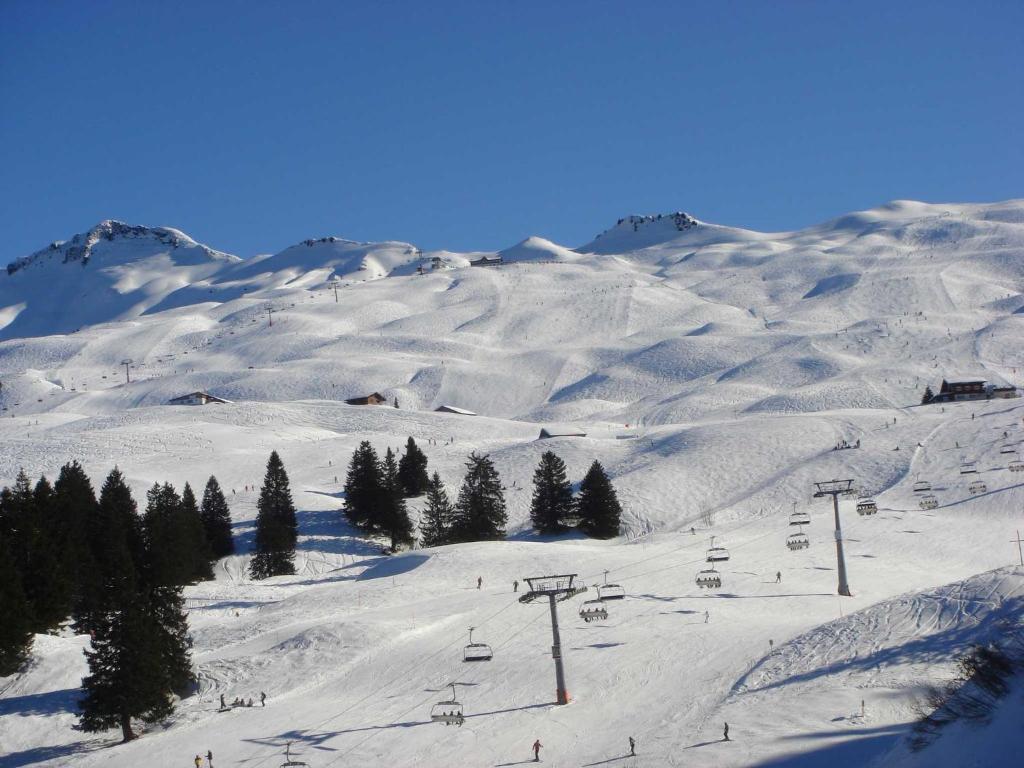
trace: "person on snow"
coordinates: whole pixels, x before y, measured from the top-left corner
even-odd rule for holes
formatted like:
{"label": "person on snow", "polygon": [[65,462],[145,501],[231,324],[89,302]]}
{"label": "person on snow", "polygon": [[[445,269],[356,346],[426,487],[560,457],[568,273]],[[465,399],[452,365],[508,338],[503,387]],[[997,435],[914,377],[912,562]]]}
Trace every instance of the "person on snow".
{"label": "person on snow", "polygon": [[225,709],[227,708],[224,694],[220,694],[220,707],[221,709]]}
{"label": "person on snow", "polygon": [[729,727],[727,722],[725,722],[724,725],[724,733],[723,740],[726,741],[730,741],[729,732]]}
{"label": "person on snow", "polygon": [[477,590],[481,589],[482,585],[482,576],[478,576],[477,585]]}
{"label": "person on snow", "polygon": [[200,755],[196,755],[194,759],[194,762],[195,768],[201,768],[203,760],[203,759]]}
{"label": "person on snow", "polygon": [[539,763],[539,753],[542,745],[538,738],[534,743],[532,748],[534,752],[534,761]]}
{"label": "person on snow", "polygon": [[776,583],[781,583],[781,571],[777,571],[776,578]]}
{"label": "person on snow", "polygon": [[261,706],[265,707],[266,696],[265,692],[261,691],[260,696]]}
{"label": "person on snow", "polygon": [[704,622],[705,624],[709,623],[709,612],[706,610],[704,614]]}
{"label": "person on snow", "polygon": [[628,740],[630,751],[630,756],[636,756],[635,749],[635,745],[636,743],[634,738],[631,735]]}
{"label": "person on snow", "polygon": [[518,580],[514,580],[513,585],[513,589],[514,593],[518,593],[518,587],[519,583]]}
{"label": "person on snow", "polygon": [[213,768],[213,759],[212,750],[208,750],[207,755],[207,761],[209,768]]}

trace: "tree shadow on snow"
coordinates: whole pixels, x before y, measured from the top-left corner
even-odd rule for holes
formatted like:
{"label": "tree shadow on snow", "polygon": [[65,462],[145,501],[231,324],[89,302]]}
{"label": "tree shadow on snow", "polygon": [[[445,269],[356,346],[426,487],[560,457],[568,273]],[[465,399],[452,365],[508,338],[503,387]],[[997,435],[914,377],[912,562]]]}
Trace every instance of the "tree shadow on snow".
{"label": "tree shadow on snow", "polygon": [[0,716],[14,714],[24,716],[29,715],[46,716],[64,713],[78,714],[78,701],[83,693],[77,687],[48,692],[24,695],[0,699]]}
{"label": "tree shadow on snow", "polygon": [[46,761],[65,759],[78,754],[82,754],[98,750],[113,745],[81,742],[71,744],[37,747],[18,752],[14,752],[0,755],[0,768],[20,768]]}

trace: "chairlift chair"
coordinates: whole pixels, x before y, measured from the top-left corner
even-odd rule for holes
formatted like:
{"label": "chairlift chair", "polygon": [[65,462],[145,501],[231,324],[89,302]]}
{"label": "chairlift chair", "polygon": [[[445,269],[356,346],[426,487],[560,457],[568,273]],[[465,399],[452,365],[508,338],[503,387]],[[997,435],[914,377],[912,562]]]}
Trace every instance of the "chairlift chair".
{"label": "chairlift chair", "polygon": [[929,494],[922,497],[919,502],[920,509],[935,509],[938,505],[938,501],[937,497],[931,494]]}
{"label": "chairlift chair", "polygon": [[857,502],[856,509],[857,513],[862,516],[867,516],[876,514],[878,510],[876,502],[872,498],[867,498]]}
{"label": "chairlift chair", "polygon": [[1009,462],[1008,469],[1012,472],[1020,472],[1024,471],[1024,462],[1019,459],[1016,459]]}
{"label": "chairlift chair", "polygon": [[978,470],[974,461],[963,461],[960,466],[960,474],[977,474]]}
{"label": "chairlift chair", "polygon": [[699,588],[720,588],[722,584],[721,576],[719,572],[712,568],[700,570],[696,576],[696,583]]}
{"label": "chairlift chair", "polygon": [[479,642],[473,642],[472,635],[475,628],[471,627],[469,630],[469,636],[470,642],[464,649],[464,662],[479,662],[490,661],[493,657],[493,653],[491,648],[488,644]]}
{"label": "chairlift chair", "polygon": [[1011,454],[1016,453],[1016,447],[1010,444],[1006,444],[1001,447],[1000,452],[1002,454]]}
{"label": "chairlift chair", "polygon": [[980,480],[975,480],[968,487],[968,491],[973,495],[979,495],[987,492],[987,486],[985,482]]}
{"label": "chairlift chair", "polygon": [[723,547],[716,547],[714,543],[715,537],[711,537],[711,546],[706,553],[706,562],[712,563],[728,561],[730,557],[728,550]]}
{"label": "chairlift chair", "polygon": [[789,535],[787,538],[786,543],[787,548],[792,551],[798,551],[804,549],[809,548],[810,544],[809,538],[802,531],[797,533]]}
{"label": "chairlift chair", "polygon": [[599,600],[611,600],[624,599],[626,595],[625,589],[621,585],[607,582],[607,577],[608,571],[604,571],[604,583],[601,585],[595,585],[598,593]]}
{"label": "chairlift chair", "polygon": [[462,704],[456,700],[455,689],[455,685],[452,683],[452,699],[436,703],[431,710],[430,717],[432,721],[450,725],[454,724],[460,726],[465,722]]}
{"label": "chairlift chair", "polygon": [[927,492],[932,490],[930,481],[916,481],[913,486],[913,492],[917,493],[922,492]]}
{"label": "chairlift chair", "polygon": [[580,617],[587,623],[597,620],[606,620],[608,617],[608,612],[601,599],[585,601],[581,606],[579,613]]}
{"label": "chairlift chair", "polygon": [[809,512],[804,511],[800,512],[793,512],[789,518],[789,526],[810,524],[811,521]]}

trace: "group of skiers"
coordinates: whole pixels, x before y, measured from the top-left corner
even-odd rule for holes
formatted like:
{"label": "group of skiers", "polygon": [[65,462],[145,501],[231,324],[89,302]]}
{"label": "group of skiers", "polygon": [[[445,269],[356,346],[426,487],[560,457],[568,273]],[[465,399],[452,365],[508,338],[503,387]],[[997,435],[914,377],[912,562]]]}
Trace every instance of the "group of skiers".
{"label": "group of skiers", "polygon": [[[247,700],[239,697],[236,697],[229,706],[226,702],[225,695],[220,693],[220,708],[222,711],[236,707],[254,707],[253,699],[251,697]],[[259,699],[261,706],[266,707],[266,693],[261,691],[260,694]]]}
{"label": "group of skiers", "polygon": [[[213,759],[212,750],[208,750],[206,757],[206,768],[213,768]],[[195,768],[203,768],[203,757],[197,754],[194,759]]]}

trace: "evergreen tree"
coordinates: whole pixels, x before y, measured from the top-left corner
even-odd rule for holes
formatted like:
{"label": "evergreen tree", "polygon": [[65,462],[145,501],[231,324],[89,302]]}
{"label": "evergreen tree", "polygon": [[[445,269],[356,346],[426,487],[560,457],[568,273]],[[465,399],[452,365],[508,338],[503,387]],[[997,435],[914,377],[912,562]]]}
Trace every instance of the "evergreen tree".
{"label": "evergreen tree", "polygon": [[23,591],[21,579],[14,563],[14,555],[8,543],[8,537],[0,533],[0,618],[0,677],[11,675],[18,671],[29,657],[33,641],[31,609]]}
{"label": "evergreen tree", "polygon": [[204,491],[201,509],[201,517],[211,555],[215,560],[234,554],[235,550],[232,534],[230,511],[224,495],[215,476],[210,476]]}
{"label": "evergreen tree", "polygon": [[401,546],[410,546],[413,539],[413,527],[408,515],[397,463],[390,446],[381,465],[381,473],[383,480],[382,504],[380,511],[381,526],[384,533],[390,537],[392,551],[396,551]]}
{"label": "evergreen tree", "polygon": [[189,557],[190,573],[190,582],[209,580],[213,578],[213,571],[211,563],[213,558],[206,536],[205,530],[195,496],[187,481],[182,492],[180,511],[183,538],[186,543]]}
{"label": "evergreen tree", "polygon": [[934,397],[934,394],[929,384],[926,387],[922,397],[921,404],[927,404],[931,402]]}
{"label": "evergreen tree", "polygon": [[530,514],[533,527],[540,534],[557,534],[566,530],[565,522],[571,518],[574,506],[571,486],[566,476],[566,468],[564,462],[550,450],[542,454],[533,479],[534,486]]}
{"label": "evergreen tree", "polygon": [[432,547],[449,543],[453,514],[453,508],[438,473],[434,473],[428,484],[426,494],[426,507],[420,523],[421,543],[422,547]]}
{"label": "evergreen tree", "polygon": [[181,586],[192,582],[193,570],[187,534],[182,525],[181,499],[169,482],[162,485],[155,483],[147,493],[147,506],[143,519],[147,548],[147,578],[150,584],[165,586]]}
{"label": "evergreen tree", "polygon": [[34,506],[36,521],[33,542],[30,547],[31,556],[23,574],[23,583],[26,587],[26,594],[30,602],[35,623],[35,631],[42,633],[55,628],[68,617],[70,610],[71,585],[57,557],[58,547],[54,525],[53,500],[54,490],[45,477],[41,477],[33,491]]}
{"label": "evergreen tree", "polygon": [[258,579],[294,573],[294,555],[297,538],[297,523],[287,475],[278,454],[275,450],[269,457],[265,478],[258,503],[255,550],[250,569],[251,578]]}
{"label": "evergreen tree", "polygon": [[618,535],[621,515],[621,509],[616,492],[599,461],[594,461],[580,485],[580,492],[577,501],[577,514],[579,518],[579,528],[589,536],[596,538],[611,538]]}
{"label": "evergreen tree", "polygon": [[89,616],[93,614],[102,600],[102,582],[93,556],[89,531],[98,509],[96,497],[90,481],[84,470],[76,460],[62,467],[54,487],[52,510],[58,553],[58,559],[62,566],[63,576],[70,585],[71,611],[78,631],[86,631],[93,628],[89,624]]}
{"label": "evergreen tree", "polygon": [[403,492],[406,497],[414,497],[419,496],[426,492],[429,481],[427,470],[427,457],[419,448],[411,436],[407,440],[406,449],[398,464],[398,472]]}
{"label": "evergreen tree", "polygon": [[141,520],[138,514],[136,503],[120,471],[115,467],[108,475],[101,490],[97,514],[90,528],[91,546],[99,575],[102,591],[97,601],[96,610],[105,612],[115,608],[132,598],[139,584],[139,572],[146,560],[145,546]]}
{"label": "evergreen tree", "polygon": [[376,453],[368,441],[362,441],[354,452],[349,466],[344,489],[345,493],[345,505],[344,512],[350,523],[361,530],[368,532],[381,531],[379,511],[383,494],[383,480],[380,469],[380,464]]}
{"label": "evergreen tree", "polygon": [[502,486],[497,471],[487,455],[479,456],[472,452],[466,465],[467,471],[455,506],[451,535],[452,541],[461,542],[504,539],[507,516]]}

